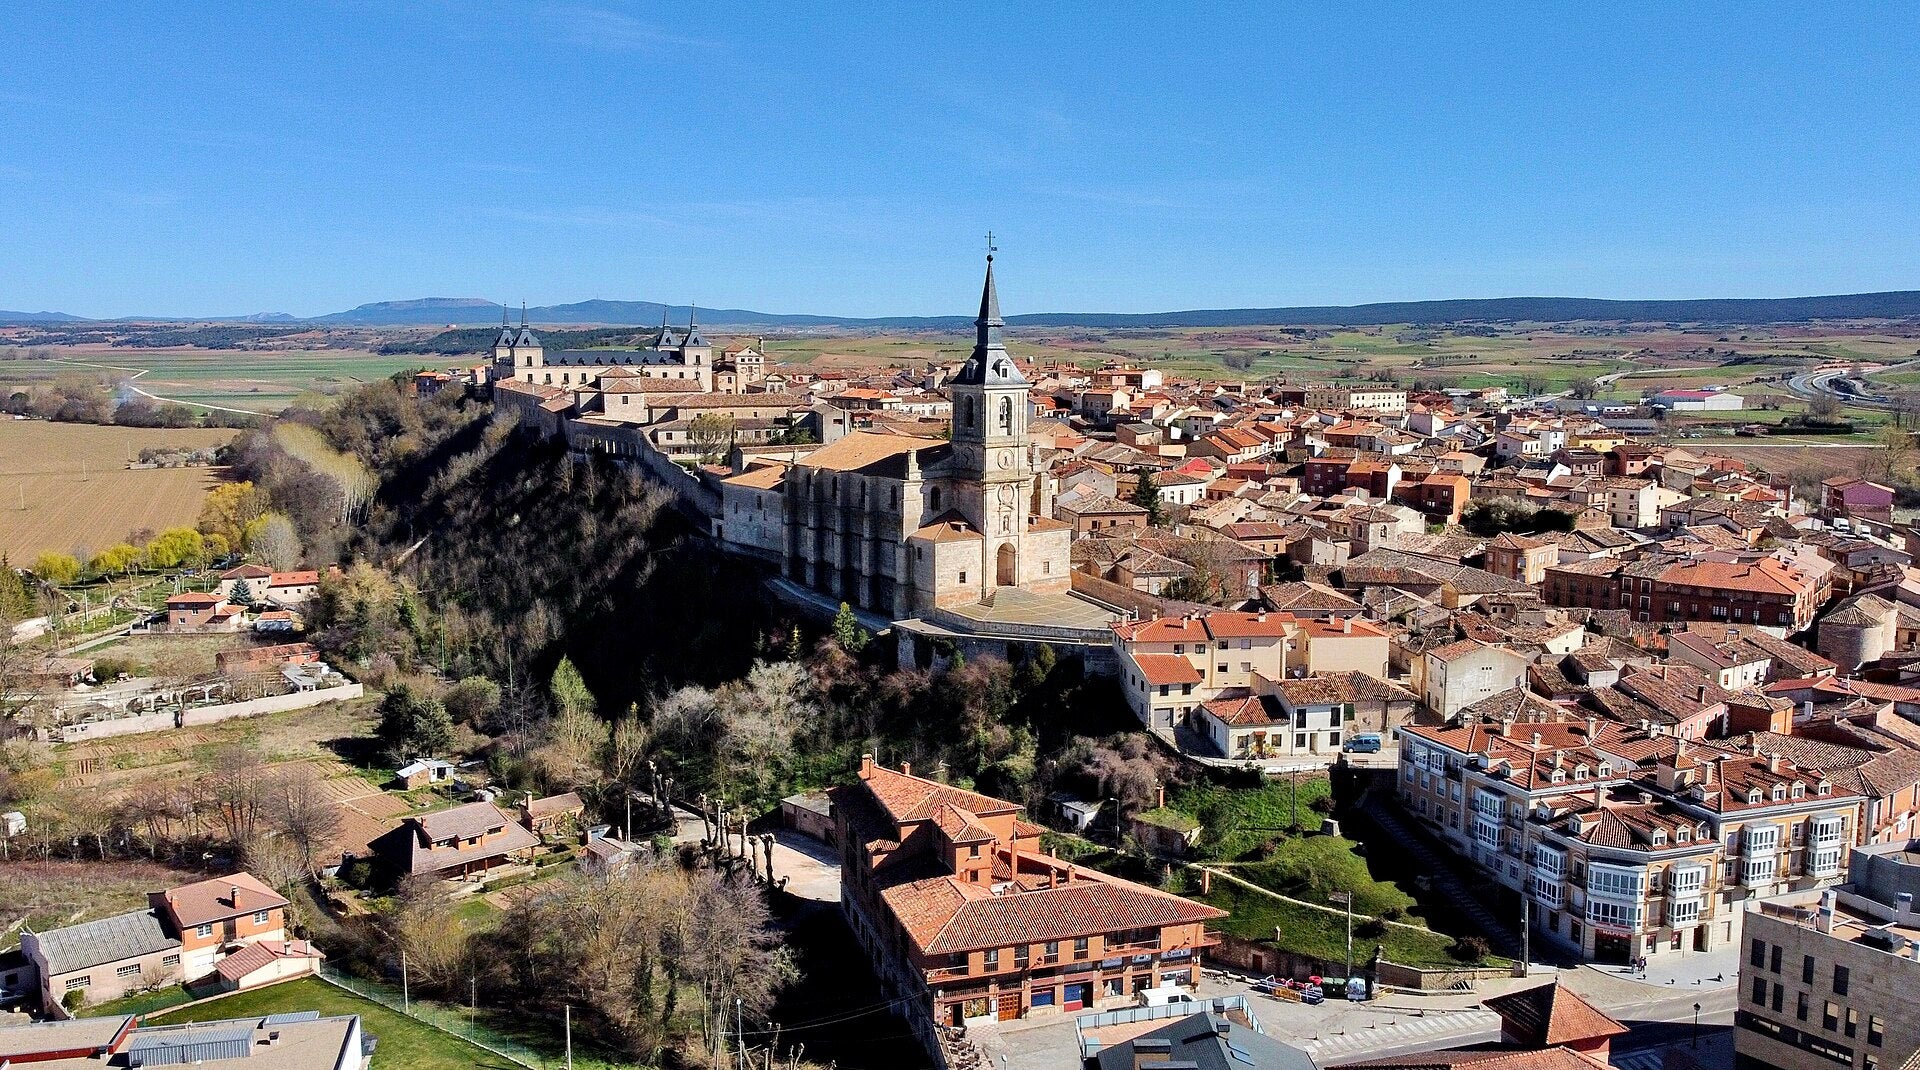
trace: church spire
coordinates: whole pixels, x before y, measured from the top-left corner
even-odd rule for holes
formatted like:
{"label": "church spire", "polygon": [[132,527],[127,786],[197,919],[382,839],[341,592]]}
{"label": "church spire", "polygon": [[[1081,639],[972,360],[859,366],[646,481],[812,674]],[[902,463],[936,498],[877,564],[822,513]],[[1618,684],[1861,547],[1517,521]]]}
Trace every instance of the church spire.
{"label": "church spire", "polygon": [[520,326],[524,329],[527,325],[527,302],[523,299],[520,321]]}
{"label": "church spire", "polygon": [[1005,351],[1002,335],[1004,323],[1000,309],[993,269],[994,254],[997,250],[989,233],[986,269],[976,325],[976,343],[972,353],[954,380],[955,384],[978,384],[995,383],[1020,384],[1026,382]]}

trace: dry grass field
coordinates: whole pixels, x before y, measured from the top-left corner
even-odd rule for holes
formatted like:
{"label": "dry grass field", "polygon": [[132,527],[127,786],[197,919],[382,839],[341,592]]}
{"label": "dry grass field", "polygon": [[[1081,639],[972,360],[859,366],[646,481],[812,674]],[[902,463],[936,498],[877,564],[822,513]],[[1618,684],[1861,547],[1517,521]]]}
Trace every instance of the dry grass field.
{"label": "dry grass field", "polygon": [[96,862],[15,858],[1,867],[7,876],[0,883],[0,945],[11,943],[24,923],[39,931],[89,920],[144,907],[148,890],[172,887],[199,879],[200,875],[156,863],[133,861]]}
{"label": "dry grass field", "polygon": [[236,432],[222,429],[143,429],[0,419],[0,550],[19,564],[44,551],[98,550],[121,540],[132,530],[190,524],[198,517],[203,497],[220,478],[219,470],[202,468],[129,471],[124,465],[146,447],[210,447],[229,441]]}

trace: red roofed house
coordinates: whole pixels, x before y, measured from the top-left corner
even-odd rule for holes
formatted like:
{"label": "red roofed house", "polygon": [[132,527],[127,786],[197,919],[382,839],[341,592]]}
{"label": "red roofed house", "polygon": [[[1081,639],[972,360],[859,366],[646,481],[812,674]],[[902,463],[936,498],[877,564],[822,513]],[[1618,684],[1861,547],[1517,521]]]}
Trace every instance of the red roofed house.
{"label": "red roofed house", "polygon": [[184,592],[168,597],[165,604],[166,626],[168,631],[206,632],[235,630],[241,618],[240,610],[228,605],[219,594],[196,592]]}
{"label": "red roofed house", "polygon": [[1112,623],[1122,687],[1131,709],[1147,728],[1169,731],[1186,722],[1200,706],[1220,696],[1223,689],[1248,687],[1256,674],[1273,680],[1284,677],[1297,624],[1290,614],[1216,611],[1211,613]]}
{"label": "red roofed house", "polygon": [[1204,949],[1218,942],[1205,924],[1226,915],[1215,908],[1092,871],[1040,852],[1041,827],[1021,820],[1015,804],[874,765],[870,755],[862,758],[858,782],[831,790],[843,850],[842,903],[856,938],[873,960],[879,980],[931,1052],[955,1042],[940,1029],[982,1021],[1132,1004],[1145,989],[1170,987],[1193,992]]}

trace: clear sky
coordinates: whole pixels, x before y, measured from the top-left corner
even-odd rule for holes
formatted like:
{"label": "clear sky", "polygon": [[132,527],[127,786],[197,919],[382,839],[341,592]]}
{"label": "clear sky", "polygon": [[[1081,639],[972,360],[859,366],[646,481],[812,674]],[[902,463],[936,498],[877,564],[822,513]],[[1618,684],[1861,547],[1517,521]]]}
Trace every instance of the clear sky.
{"label": "clear sky", "polygon": [[1234,11],[1180,4],[885,4],[854,14],[835,4],[406,3],[68,4],[0,0],[0,308],[88,315],[323,313],[374,300],[450,295],[548,304],[598,297],[849,315],[966,313],[975,299],[983,232],[997,233],[1006,312],[1123,311],[1524,295],[1659,298],[1798,295],[1920,288],[1920,5],[1603,3],[1358,5],[1269,1]]}

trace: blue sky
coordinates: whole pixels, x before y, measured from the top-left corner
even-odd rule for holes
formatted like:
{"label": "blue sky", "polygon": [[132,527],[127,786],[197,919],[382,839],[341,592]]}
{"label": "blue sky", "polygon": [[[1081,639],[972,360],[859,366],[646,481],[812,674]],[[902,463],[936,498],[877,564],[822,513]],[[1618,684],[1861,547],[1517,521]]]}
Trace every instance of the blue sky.
{"label": "blue sky", "polygon": [[966,313],[976,289],[983,231],[998,235],[1006,311],[1124,311],[1517,295],[1628,297],[1777,296],[1920,287],[1920,6],[1660,4],[1380,5],[1274,2],[1196,13],[1181,5],[773,5],[350,3],[56,5],[0,0],[0,307],[91,315],[321,313],[368,301],[434,295],[552,303],[602,297],[853,315]]}

